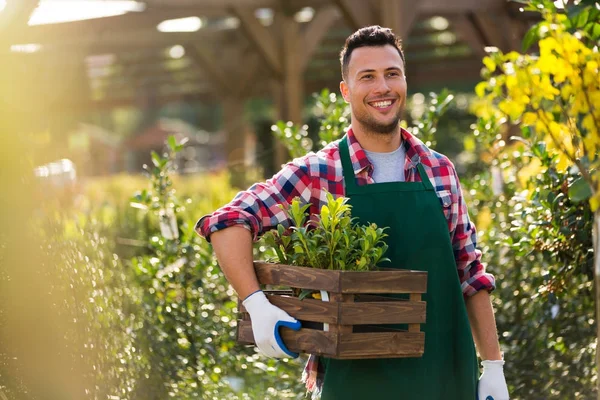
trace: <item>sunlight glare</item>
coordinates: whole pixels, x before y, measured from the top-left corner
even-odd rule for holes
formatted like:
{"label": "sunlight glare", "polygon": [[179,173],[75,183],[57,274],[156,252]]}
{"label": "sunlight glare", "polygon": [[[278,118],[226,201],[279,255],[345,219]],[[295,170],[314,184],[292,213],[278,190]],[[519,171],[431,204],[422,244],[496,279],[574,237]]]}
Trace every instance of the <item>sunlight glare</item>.
{"label": "sunlight glare", "polygon": [[194,16],[190,17],[176,19],[166,20],[158,24],[157,29],[161,32],[195,32],[201,29],[203,25],[203,21],[198,17]]}
{"label": "sunlight glare", "polygon": [[175,45],[169,49],[169,56],[172,58],[177,59],[182,58],[185,54],[185,49],[183,46],[179,45]]}
{"label": "sunlight glare", "polygon": [[32,44],[19,44],[11,45],[10,48],[11,52],[18,53],[34,53],[40,50],[42,46],[39,44],[30,43]]}
{"label": "sunlight glare", "polygon": [[29,21],[28,25],[39,25],[75,21],[98,18],[122,15],[131,12],[139,12],[144,11],[146,7],[144,3],[131,0],[81,0],[76,2],[65,0],[41,0],[38,6],[32,14]]}

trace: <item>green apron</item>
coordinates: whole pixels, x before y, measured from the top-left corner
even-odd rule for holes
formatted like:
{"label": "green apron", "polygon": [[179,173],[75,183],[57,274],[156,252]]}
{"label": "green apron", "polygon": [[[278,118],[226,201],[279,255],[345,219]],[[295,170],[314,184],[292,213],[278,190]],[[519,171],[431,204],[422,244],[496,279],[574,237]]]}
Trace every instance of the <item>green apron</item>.
{"label": "green apron", "polygon": [[347,138],[340,140],[340,152],[344,175],[346,194],[352,207],[352,215],[362,223],[374,223],[382,227],[389,227],[387,241],[389,248],[386,255],[392,262],[382,266],[424,271],[428,272],[427,292],[422,299],[427,302],[426,323],[420,326],[425,333],[424,354],[422,358],[412,358],[352,360],[324,359],[325,371],[322,400],[385,399],[412,400],[475,400],[478,377],[478,367],[475,349],[445,217],[438,197],[422,165],[417,165],[422,182],[392,182],[357,186],[349,154]]}

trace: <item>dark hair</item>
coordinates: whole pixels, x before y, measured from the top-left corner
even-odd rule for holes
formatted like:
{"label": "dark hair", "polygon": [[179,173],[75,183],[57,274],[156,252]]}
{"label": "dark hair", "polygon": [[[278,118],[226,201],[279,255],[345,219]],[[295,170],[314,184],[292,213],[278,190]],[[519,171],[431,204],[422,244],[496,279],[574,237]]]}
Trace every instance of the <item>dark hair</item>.
{"label": "dark hair", "polygon": [[394,34],[391,29],[382,27],[378,25],[374,25],[361,28],[348,37],[340,54],[340,58],[342,77],[344,80],[347,76],[349,63],[351,55],[354,49],[362,47],[374,47],[390,45],[396,48],[405,67],[405,60],[402,48],[401,39]]}

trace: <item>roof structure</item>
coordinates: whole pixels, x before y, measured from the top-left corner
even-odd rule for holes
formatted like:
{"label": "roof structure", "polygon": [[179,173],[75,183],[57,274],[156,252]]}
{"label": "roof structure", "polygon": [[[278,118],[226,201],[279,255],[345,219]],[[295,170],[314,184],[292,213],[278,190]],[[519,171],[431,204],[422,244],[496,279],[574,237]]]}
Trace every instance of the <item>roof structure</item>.
{"label": "roof structure", "polygon": [[[252,95],[270,95],[272,79],[283,81],[289,73],[300,75],[305,94],[326,87],[336,89],[340,79],[338,55],[345,39],[354,29],[371,24],[389,26],[404,39],[409,87],[416,90],[441,84],[472,83],[478,79],[484,47],[493,46],[506,50],[517,49],[532,17],[518,11],[519,5],[501,0],[421,0],[417,2],[402,0],[150,0],[137,2],[139,10],[116,16],[63,23],[28,26],[26,16],[38,5],[36,0],[8,0],[6,13],[10,10],[10,24],[0,25],[2,52],[18,49],[15,45],[26,45],[44,55],[61,56],[65,63],[85,62],[91,89],[91,106],[109,106],[133,101],[143,88],[152,87],[159,100],[164,101],[183,96],[200,97],[234,91]],[[156,27],[163,21],[197,16],[198,30],[194,32],[160,32]],[[58,0],[43,0],[41,4],[46,6]]]}
{"label": "roof structure", "polygon": [[[340,82],[339,53],[347,36],[359,27],[376,24],[392,28],[403,40],[407,64],[408,88],[413,92],[439,87],[472,87],[478,80],[485,47],[494,46],[506,51],[519,49],[521,40],[536,16],[518,11],[520,4],[503,0],[148,0],[141,1],[104,0],[102,7],[119,3],[130,11],[108,17],[43,25],[32,11],[66,0],[0,0],[7,4],[0,14],[0,57],[23,63],[25,57],[45,69],[54,69],[60,78],[62,71],[84,70],[89,84],[89,100],[78,99],[71,104],[53,104],[54,107],[99,110],[125,105],[162,104],[174,101],[187,101],[218,98],[224,105],[224,128],[229,134],[229,151],[232,155],[241,141],[238,132],[242,132],[243,100],[259,96],[273,99],[281,119],[300,122],[305,95],[326,87],[336,91]],[[78,0],[82,4],[100,0]]]}

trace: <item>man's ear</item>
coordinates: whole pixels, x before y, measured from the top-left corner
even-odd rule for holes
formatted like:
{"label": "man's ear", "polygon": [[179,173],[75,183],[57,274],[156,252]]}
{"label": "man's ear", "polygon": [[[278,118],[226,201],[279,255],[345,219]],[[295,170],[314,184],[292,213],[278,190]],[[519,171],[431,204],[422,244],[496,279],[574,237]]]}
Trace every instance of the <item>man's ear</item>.
{"label": "man's ear", "polygon": [[343,79],[340,83],[340,91],[342,95],[342,96],[346,102],[346,103],[350,103],[349,98],[349,89],[347,84]]}

